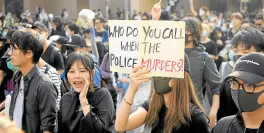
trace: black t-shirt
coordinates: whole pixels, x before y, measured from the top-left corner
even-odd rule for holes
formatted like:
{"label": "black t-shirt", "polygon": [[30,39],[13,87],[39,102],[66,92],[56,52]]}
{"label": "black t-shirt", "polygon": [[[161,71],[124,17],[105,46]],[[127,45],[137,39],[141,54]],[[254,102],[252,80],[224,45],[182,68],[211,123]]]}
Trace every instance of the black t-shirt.
{"label": "black t-shirt", "polygon": [[[174,128],[172,131],[172,133],[209,133],[208,122],[208,121],[205,115],[199,108],[194,105],[191,105],[192,114],[191,115],[191,119],[193,120],[187,120],[190,126],[186,125],[183,125],[179,128]],[[164,121],[167,109],[164,104],[159,114],[159,120],[157,125],[152,129],[151,133],[163,133],[164,125]],[[141,107],[143,107],[147,112],[149,109],[149,101],[145,101],[142,105]]]}
{"label": "black t-shirt", "polygon": [[206,52],[211,55],[216,55],[214,56],[218,55],[217,46],[217,45],[214,41],[210,40],[210,41],[206,43],[202,43],[206,48]]}
{"label": "black t-shirt", "polygon": [[244,133],[257,133],[258,131],[258,129],[246,129],[246,132]]}
{"label": "black t-shirt", "polygon": [[63,58],[61,54],[58,50],[56,50],[54,46],[50,45],[49,45],[45,52],[43,53],[42,58],[45,62],[52,66],[57,70],[61,70],[64,69],[64,63]]}

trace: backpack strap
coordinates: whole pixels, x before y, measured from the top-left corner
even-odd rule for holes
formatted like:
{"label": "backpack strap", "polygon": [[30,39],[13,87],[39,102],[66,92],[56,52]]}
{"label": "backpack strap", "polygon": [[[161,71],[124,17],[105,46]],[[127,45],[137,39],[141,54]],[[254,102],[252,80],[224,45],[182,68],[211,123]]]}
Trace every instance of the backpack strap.
{"label": "backpack strap", "polygon": [[236,115],[231,115],[233,116],[228,116],[221,119],[214,128],[213,131],[213,132],[218,133],[228,133],[230,129],[232,124],[236,117]]}

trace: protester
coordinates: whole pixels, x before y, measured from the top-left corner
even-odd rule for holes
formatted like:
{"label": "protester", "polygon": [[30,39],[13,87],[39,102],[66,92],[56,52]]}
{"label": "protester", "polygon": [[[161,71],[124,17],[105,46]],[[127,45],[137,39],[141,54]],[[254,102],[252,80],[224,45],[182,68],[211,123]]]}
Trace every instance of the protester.
{"label": "protester", "polygon": [[18,31],[13,34],[11,39],[12,43],[11,49],[9,53],[11,59],[11,63],[15,66],[19,67],[19,72],[15,74],[14,81],[14,88],[10,105],[10,112],[9,116],[16,124],[18,128],[23,129],[26,133],[47,132],[45,133],[52,132],[55,126],[56,108],[56,104],[57,92],[54,85],[51,82],[45,75],[40,73],[39,69],[36,65],[43,52],[43,47],[40,41],[35,37],[32,34]]}
{"label": "protester", "polygon": [[66,34],[65,33],[67,32],[65,32],[62,18],[59,16],[55,16],[52,22],[52,28],[53,28],[50,36],[56,35],[65,36],[66,38]]}
{"label": "protester", "polygon": [[61,16],[64,21],[68,20],[69,14],[65,8],[62,10]]}
{"label": "protester", "polygon": [[103,59],[102,64],[100,66],[101,72],[102,70],[102,75],[103,81],[105,81],[107,87],[106,87],[109,91],[112,97],[114,105],[114,109],[116,109],[117,99],[117,93],[113,85],[112,71],[111,73],[110,68],[110,62],[109,53],[106,53],[106,54]]}
{"label": "protester", "polygon": [[263,96],[264,92],[264,76],[263,71],[257,71],[262,69],[262,65],[264,65],[264,55],[261,53],[252,53],[242,57],[237,61],[233,71],[228,77],[228,84],[230,85],[232,98],[234,100],[235,104],[240,111],[235,115],[226,117],[221,119],[213,129],[211,133],[243,133],[241,132],[248,133],[260,133],[264,132],[264,127],[263,123],[264,117],[263,118],[264,106],[264,100]]}
{"label": "protester", "polygon": [[48,15],[45,10],[45,8],[42,8],[40,14],[39,12],[39,16],[38,17],[40,22],[47,26],[48,19]]}
{"label": "protester", "polygon": [[259,30],[263,31],[264,29],[264,21],[263,16],[260,16],[256,18],[255,23],[255,27]]}
{"label": "protester", "polygon": [[61,52],[63,59],[65,65],[67,57],[68,56],[67,51],[67,47],[64,45],[62,44],[67,44],[69,40],[65,37],[61,36],[60,36],[58,40],[54,42],[57,43],[55,45],[59,50]]}
{"label": "protester", "polygon": [[210,14],[210,12],[208,8],[209,7],[200,7],[199,9],[199,13],[196,12],[194,7],[193,0],[189,0],[190,8],[190,10],[193,16],[198,18],[199,20],[203,22],[203,20],[209,19],[208,18]]}
{"label": "protester", "polygon": [[218,58],[218,54],[217,47],[216,43],[209,38],[210,34],[210,27],[206,24],[202,23],[202,33],[201,42],[205,47],[206,48],[206,52],[210,55],[213,60],[217,60]]}
{"label": "protester", "polygon": [[216,122],[216,116],[219,105],[219,90],[221,83],[221,79],[215,63],[209,55],[205,53],[205,47],[198,42],[200,42],[201,34],[201,25],[198,19],[190,17],[186,17],[181,21],[185,21],[186,25],[185,42],[185,51],[188,56],[190,60],[191,70],[190,74],[191,78],[194,83],[197,93],[199,99],[201,103],[208,106],[207,104],[204,104],[204,94],[206,82],[209,86],[209,88],[212,93],[213,97],[212,101],[212,105],[211,107],[207,107],[205,108],[207,112],[208,114],[209,112],[210,123],[210,127],[214,126]]}
{"label": "protester", "polygon": [[71,26],[70,24],[66,30],[66,34],[67,38],[71,38],[72,36],[76,34],[80,34],[80,27],[79,26],[75,24],[71,24]]}
{"label": "protester", "polygon": [[95,30],[96,28],[95,35],[97,39],[96,40],[100,41],[106,45],[108,44],[109,40],[108,32],[104,29],[103,25],[104,21],[103,18],[95,18],[94,20]]}
{"label": "protester", "polygon": [[145,123],[147,126],[152,127],[152,132],[177,133],[187,132],[196,133],[209,133],[209,131],[206,117],[202,110],[202,107],[195,93],[195,90],[189,75],[190,67],[187,55],[185,55],[185,68],[184,79],[179,79],[163,77],[153,77],[152,80],[154,86],[155,92],[153,89],[150,99],[145,102],[138,110],[130,115],[131,106],[136,92],[138,91],[139,86],[141,83],[149,81],[151,79],[146,75],[150,73],[141,66],[137,67],[132,70],[129,88],[118,110],[117,115],[115,126],[117,131],[127,131],[136,128]]}
{"label": "protester", "polygon": [[54,67],[60,75],[63,71],[64,67],[64,62],[62,56],[60,52],[56,50],[54,46],[49,44],[47,40],[48,36],[48,30],[45,25],[42,24],[38,22],[36,22],[32,28],[34,31],[38,33],[42,44],[43,44],[43,50],[42,59],[50,65]]}
{"label": "protester", "polygon": [[227,116],[236,114],[238,110],[231,96],[230,87],[226,79],[226,78],[232,71],[234,67],[236,62],[240,57],[249,53],[256,52],[258,52],[263,53],[264,49],[264,34],[256,29],[252,28],[242,30],[237,33],[234,37],[232,41],[233,50],[233,54],[229,57],[233,59],[229,62],[225,62],[221,65],[220,74],[223,80],[220,90],[220,106],[217,115],[217,119],[219,120],[222,118]]}
{"label": "protester", "polygon": [[11,13],[9,12],[8,12],[4,20],[3,27],[12,27],[14,24],[14,18],[13,18]]}
{"label": "protester", "polygon": [[58,133],[63,133],[90,132],[103,133],[112,132],[110,128],[112,124],[114,113],[113,103],[110,94],[106,88],[98,88],[93,84],[93,80],[94,62],[91,56],[84,53],[80,53],[74,52],[68,57],[65,69],[67,80],[71,85],[74,90],[71,92],[63,96],[61,102],[61,109],[59,112],[59,118]]}
{"label": "protester", "polygon": [[2,58],[1,57],[0,64],[0,103],[4,101],[6,97],[6,96],[10,91],[9,84],[10,86],[10,80],[12,79],[13,73],[11,70],[9,70],[7,66],[6,59]]}

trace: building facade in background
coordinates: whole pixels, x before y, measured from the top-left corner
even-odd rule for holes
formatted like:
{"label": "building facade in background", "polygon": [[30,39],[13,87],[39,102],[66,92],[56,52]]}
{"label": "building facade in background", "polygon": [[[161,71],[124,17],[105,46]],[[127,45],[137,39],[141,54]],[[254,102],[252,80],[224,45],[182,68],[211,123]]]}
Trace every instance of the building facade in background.
{"label": "building facade in background", "polygon": [[[100,9],[105,16],[108,11],[106,11],[106,5],[110,11],[111,17],[115,18],[118,11],[124,12],[128,15],[131,15],[128,13],[133,13],[134,10],[142,12],[149,12],[154,4],[160,0],[0,0],[0,9],[4,9],[6,13],[11,12],[18,15],[21,12],[26,9],[28,9],[34,14],[37,5],[46,9],[47,13],[52,13],[59,16],[64,8],[69,12],[70,19],[76,19],[79,11],[82,9],[87,8],[92,10],[96,10]],[[245,0],[200,0],[195,0],[194,2],[196,10],[198,11],[199,7],[204,6],[209,6],[210,9],[222,12],[229,11],[233,12],[240,10],[240,2],[245,2]],[[263,2],[264,0],[246,0],[249,4],[249,11],[252,11],[256,9],[260,9],[262,6],[260,3],[264,4]],[[189,11],[189,0],[178,0],[177,6],[173,7],[174,10],[180,10],[181,7],[184,7],[185,12],[188,13]],[[162,7],[164,8],[168,4],[170,0],[162,0]]]}

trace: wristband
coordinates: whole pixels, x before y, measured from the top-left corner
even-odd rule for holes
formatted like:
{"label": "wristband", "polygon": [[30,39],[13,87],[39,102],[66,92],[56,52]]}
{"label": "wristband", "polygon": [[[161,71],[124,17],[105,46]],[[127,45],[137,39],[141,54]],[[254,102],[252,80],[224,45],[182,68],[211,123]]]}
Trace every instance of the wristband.
{"label": "wristband", "polygon": [[124,97],[124,101],[129,105],[133,105],[131,103],[127,102],[125,98]]}

